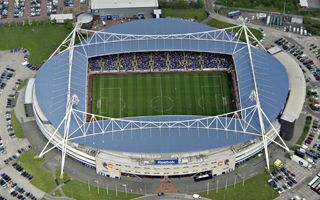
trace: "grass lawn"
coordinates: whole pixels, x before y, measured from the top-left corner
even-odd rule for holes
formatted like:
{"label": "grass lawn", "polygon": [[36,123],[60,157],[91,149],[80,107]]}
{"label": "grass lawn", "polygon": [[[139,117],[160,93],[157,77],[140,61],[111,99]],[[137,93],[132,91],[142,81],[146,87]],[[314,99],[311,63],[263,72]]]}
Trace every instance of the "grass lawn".
{"label": "grass lawn", "polygon": [[302,145],[302,144],[306,137],[310,128],[311,123],[312,119],[312,117],[311,116],[307,116],[306,119],[305,125],[303,131],[301,135],[296,143],[298,145]]}
{"label": "grass lawn", "polygon": [[195,72],[193,73],[169,73],[163,74],[159,73],[147,74],[112,74],[93,76],[93,83],[92,113],[112,117],[145,116],[154,115],[200,115],[211,116],[232,111],[230,91],[228,77],[225,73]]}
{"label": "grass lawn", "polygon": [[59,197],[63,196],[62,195],[61,193],[58,189],[54,192],[54,196]]}
{"label": "grass lawn", "polygon": [[[217,28],[221,29],[235,26],[237,25],[233,24],[218,20],[214,19],[210,20],[207,24],[207,25]],[[258,30],[257,29],[249,28],[252,33],[259,41],[263,38],[263,34]],[[241,40],[244,41],[245,41],[244,31],[240,37]],[[234,32],[235,33],[240,29],[235,29]]]}
{"label": "grass lawn", "polygon": [[[127,196],[124,192],[119,192],[116,196],[116,191],[112,190],[108,190],[103,188],[99,188],[99,195],[98,192],[98,188],[95,186],[90,185],[90,192],[87,184],[76,180],[72,180],[62,187],[63,191],[64,192],[66,196],[79,200],[96,200],[100,199],[109,200],[116,200],[114,199],[121,200],[127,200],[135,198],[143,195],[138,194],[128,193],[127,192]],[[120,187],[122,186],[117,186]]]}
{"label": "grass lawn", "polygon": [[47,24],[40,24],[42,25],[26,26],[27,27],[20,26],[16,27],[0,26],[0,50],[7,50],[13,48],[22,47],[27,49],[31,52],[31,56],[29,62],[39,67],[42,62],[47,59],[65,38],[69,32],[63,25]]}
{"label": "grass lawn", "polygon": [[36,154],[31,150],[28,150],[28,151],[24,153],[19,157],[17,161],[26,171],[34,176],[34,177],[31,181],[31,183],[40,189],[46,192],[49,192],[55,188],[56,186],[55,182],[51,175],[50,171],[44,168],[43,167],[44,160],[40,158],[35,159]]}
{"label": "grass lawn", "polygon": [[207,196],[207,192],[203,192],[199,195],[215,200],[269,200],[274,199],[280,195],[277,192],[272,189],[272,187],[267,184],[268,176],[266,173],[261,173],[251,178],[244,182],[244,186],[242,186],[242,183],[239,183],[234,186],[228,186],[226,190],[225,189],[225,188],[218,189],[217,193],[216,190],[211,190]]}
{"label": "grass lawn", "polygon": [[9,112],[11,113],[11,119],[14,131],[17,138],[23,138],[25,137],[24,134],[21,124],[18,120],[16,116],[15,115],[14,111]]}
{"label": "grass lawn", "polygon": [[162,15],[165,17],[174,17],[188,19],[193,18],[201,22],[203,20],[207,17],[207,14],[204,8],[197,8],[179,9],[167,8],[163,8],[162,11]]}

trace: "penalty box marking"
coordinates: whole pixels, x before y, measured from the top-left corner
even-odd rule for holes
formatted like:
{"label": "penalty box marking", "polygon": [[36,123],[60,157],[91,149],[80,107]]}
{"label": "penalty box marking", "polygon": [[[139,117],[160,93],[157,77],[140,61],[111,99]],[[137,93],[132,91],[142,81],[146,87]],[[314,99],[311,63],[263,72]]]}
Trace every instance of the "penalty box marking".
{"label": "penalty box marking", "polygon": [[[120,118],[121,116],[122,109],[121,105],[122,104],[121,102],[122,92],[122,88],[119,87],[115,88],[107,88],[101,87],[100,90],[100,96],[101,96],[102,92],[102,91],[113,90],[117,90],[121,91],[119,93],[119,106]],[[102,112],[101,105],[100,106],[100,113],[103,114],[109,114],[107,113],[108,107],[108,106],[106,103],[104,109],[107,111]],[[101,98],[97,101],[100,101],[100,105],[102,100],[107,100],[108,98],[108,97],[99,97]],[[102,96],[106,96],[108,95],[104,95]]]}

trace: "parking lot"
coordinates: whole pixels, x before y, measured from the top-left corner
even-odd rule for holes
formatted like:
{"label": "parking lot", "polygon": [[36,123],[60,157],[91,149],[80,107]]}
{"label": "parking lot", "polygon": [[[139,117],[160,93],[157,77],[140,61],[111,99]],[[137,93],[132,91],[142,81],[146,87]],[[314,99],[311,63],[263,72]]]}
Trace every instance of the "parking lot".
{"label": "parking lot", "polygon": [[[281,196],[277,199],[286,200],[287,200],[293,197],[299,197],[300,199],[313,200],[317,200],[319,199],[319,195],[316,192],[312,191],[308,184],[314,176],[316,176],[319,171],[319,168],[315,168],[317,169],[312,169],[312,170],[307,172],[305,175],[300,181],[297,186],[289,190],[285,193],[281,194]],[[292,163],[292,166],[297,167],[298,170],[304,169],[294,163]]]}
{"label": "parking lot", "polygon": [[296,186],[296,184],[300,181],[303,176],[302,174],[300,177],[300,173],[297,173],[296,169],[294,172],[292,168],[290,168],[289,170],[288,165],[286,165],[273,171],[270,175],[271,178],[268,180],[268,184],[275,190],[280,194]]}
{"label": "parking lot", "polygon": [[22,22],[25,20],[44,20],[52,14],[58,14],[63,13],[66,11],[70,12],[79,13],[80,11],[80,0],[0,0],[0,23]]}
{"label": "parking lot", "polygon": [[[275,41],[275,44],[282,48],[285,52],[286,51],[294,57],[300,65],[301,66],[303,66],[309,70],[309,71],[313,76],[316,80],[320,80],[320,69],[318,65],[316,65],[316,62],[305,53],[305,48],[293,40],[289,38],[281,37]],[[317,47],[316,45],[312,43],[306,48],[312,49]],[[307,77],[306,76],[306,81],[309,82],[311,78]],[[304,68],[301,69],[305,72]]]}
{"label": "parking lot", "polygon": [[316,192],[312,191],[308,185],[307,185],[310,180],[314,174],[318,172],[318,168],[307,169],[301,166],[295,162],[291,160],[286,160],[284,166],[274,171],[270,174],[270,178],[267,183],[275,190],[281,195],[278,199],[294,199],[299,200],[304,198],[308,200],[317,200],[319,196]]}
{"label": "parking lot", "polygon": [[[0,175],[0,195],[5,197],[7,199],[15,199],[19,198],[23,199],[23,197],[30,196],[27,198],[32,199],[31,194],[37,198],[40,198],[45,194],[30,183],[31,178],[30,174],[26,174],[23,169],[11,165],[13,165],[22,152],[30,148],[29,143],[26,139],[21,139],[16,137],[11,122],[11,111],[19,109],[17,113],[21,113],[22,106],[16,107],[15,102],[20,100],[25,96],[16,90],[23,79],[34,76],[35,71],[26,66],[22,66],[22,63],[25,62],[27,52],[20,48],[10,51],[0,52],[0,89],[1,93],[0,98],[0,127],[3,127],[0,132],[1,142],[0,140],[1,145],[0,160],[0,167],[1,171]],[[21,120],[21,114],[16,116]]]}

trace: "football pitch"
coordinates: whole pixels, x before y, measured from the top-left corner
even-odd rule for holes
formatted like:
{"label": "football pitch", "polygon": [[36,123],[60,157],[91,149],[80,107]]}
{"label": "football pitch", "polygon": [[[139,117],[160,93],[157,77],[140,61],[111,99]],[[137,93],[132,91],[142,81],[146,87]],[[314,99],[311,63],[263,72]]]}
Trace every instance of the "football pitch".
{"label": "football pitch", "polygon": [[192,115],[209,116],[221,114],[232,111],[230,90],[228,82],[228,77],[226,73],[198,72],[193,73],[167,73],[137,74],[103,74],[93,76],[92,97],[92,113],[104,116],[115,118],[137,116],[164,115]]}

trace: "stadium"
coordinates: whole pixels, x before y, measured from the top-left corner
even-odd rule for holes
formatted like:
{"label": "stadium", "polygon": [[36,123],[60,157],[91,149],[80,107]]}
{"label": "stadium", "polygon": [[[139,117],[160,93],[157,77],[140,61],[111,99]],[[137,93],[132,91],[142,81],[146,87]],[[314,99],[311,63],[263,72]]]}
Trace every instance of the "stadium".
{"label": "stadium", "polygon": [[54,148],[59,148],[62,153],[62,174],[66,155],[67,156],[95,169],[98,174],[115,178],[119,178],[124,175],[134,175],[147,177],[176,176],[185,176],[208,172],[214,176],[224,174],[234,170],[236,166],[265,149],[268,168],[269,166],[267,146],[273,142],[288,150],[279,133],[280,127],[279,118],[285,106],[289,93],[288,75],[283,65],[263,48],[245,24],[225,29],[217,29],[195,22],[185,20],[165,18],[159,19],[138,20],[114,26],[102,31],[83,30],[78,25],[38,71],[32,95],[34,112],[37,124],[48,142],[39,157]]}

